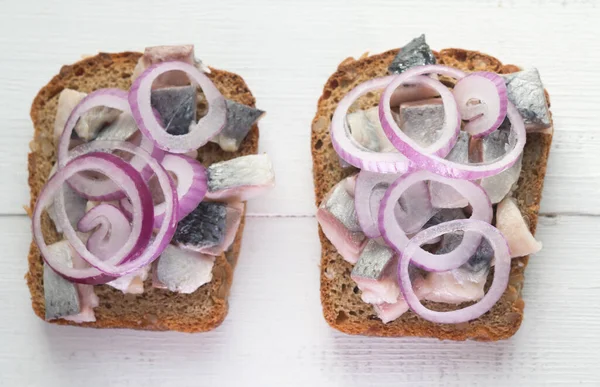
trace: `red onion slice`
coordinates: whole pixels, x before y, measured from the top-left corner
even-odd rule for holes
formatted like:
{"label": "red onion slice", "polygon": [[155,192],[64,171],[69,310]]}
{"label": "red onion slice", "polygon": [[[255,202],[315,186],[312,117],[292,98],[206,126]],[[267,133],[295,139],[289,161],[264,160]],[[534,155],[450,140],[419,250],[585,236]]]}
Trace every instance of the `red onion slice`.
{"label": "red onion slice", "polygon": [[[485,222],[476,220],[455,220],[431,227],[415,235],[408,243],[399,261],[398,276],[402,293],[411,310],[426,320],[436,323],[457,323],[466,322],[478,318],[491,309],[501,297],[508,284],[511,262],[508,246],[502,234],[496,228]],[[451,232],[464,231],[466,235],[470,233],[478,233],[487,239],[495,254],[494,258],[495,262],[493,282],[489,290],[480,301],[475,304],[459,310],[444,312],[434,311],[426,308],[421,302],[413,290],[409,272],[409,265],[415,255],[423,251],[420,246],[430,240]],[[443,260],[443,255],[438,257]]]}
{"label": "red onion slice", "polygon": [[54,201],[57,217],[65,236],[77,252],[82,251],[89,253],[68,220],[65,210],[64,195],[59,195],[58,200],[54,200],[54,194],[62,192],[61,185],[72,176],[80,172],[90,170],[103,170],[110,174],[111,178],[129,195],[136,208],[145,208],[146,210],[137,212],[134,219],[137,224],[125,245],[121,248],[116,256],[119,261],[123,261],[132,257],[140,247],[147,243],[151,236],[153,211],[150,193],[138,172],[127,163],[115,156],[110,154],[94,152],[73,159],[55,173],[43,189],[36,204],[32,219],[32,223],[34,238],[44,259],[57,273],[74,282],[90,284],[105,283],[113,279],[96,268],[90,268],[78,269],[62,265],[56,261],[45,243],[41,227],[41,216],[44,209]]}
{"label": "red onion slice", "polygon": [[380,153],[374,152],[364,147],[355,140],[351,134],[346,118],[349,109],[356,100],[363,95],[371,91],[385,88],[393,78],[393,76],[387,76],[370,80],[359,85],[347,94],[339,103],[333,115],[330,129],[332,144],[335,150],[342,159],[348,163],[358,168],[369,171],[383,173],[405,173],[411,169],[410,161],[401,154],[396,152]]}
{"label": "red onion slice", "polygon": [[[382,174],[363,170],[358,174],[355,191],[355,207],[358,221],[364,234],[370,238],[377,238],[381,236],[378,221],[379,208],[386,191],[392,183],[400,176],[396,174]],[[394,207],[394,213],[397,221],[407,234],[416,233],[430,218],[434,211],[430,198],[427,184],[423,182],[415,184],[407,190]]]}
{"label": "red onion slice", "polygon": [[[178,201],[177,214],[177,221],[182,219],[194,210],[205,197],[207,190],[207,181],[206,170],[202,164],[196,160],[183,155],[171,154],[167,154],[164,158],[161,164],[166,170],[174,174],[176,178],[176,189]],[[154,205],[154,227],[159,228],[163,221],[165,210],[165,202]],[[126,197],[120,201],[120,206],[129,218],[132,212],[132,206],[130,201]]]}
{"label": "red onion slice", "polygon": [[[465,126],[464,130],[474,137],[482,137],[487,135],[497,129],[502,124],[507,113],[507,107],[508,101],[506,84],[504,80],[500,75],[489,72],[476,72],[468,75],[458,81],[454,87],[453,91],[462,119],[469,121]],[[471,100],[480,101],[474,105],[470,103]]]}
{"label": "red onion slice", "polygon": [[[128,97],[129,102],[133,116],[141,131],[161,149],[174,153],[185,153],[201,147],[220,132],[226,123],[226,106],[225,99],[209,78],[195,67],[189,64],[181,62],[163,62],[152,66],[147,69],[136,79],[131,88]],[[151,90],[153,82],[160,75],[173,70],[183,71],[195,82],[201,87],[208,103],[208,113],[196,123],[191,123],[189,133],[182,135],[173,135],[168,133],[153,113],[151,105]]]}
{"label": "red onion slice", "polygon": [[132,227],[127,218],[118,208],[110,204],[102,203],[93,208],[84,215],[77,225],[78,230],[82,232],[93,232],[89,237],[86,246],[89,251],[104,261],[118,252],[121,247],[125,245],[129,238],[132,231]]}
{"label": "red onion slice", "polygon": [[[379,107],[379,112],[383,128],[393,145],[413,163],[416,167],[428,170],[437,174],[447,177],[470,180],[475,180],[495,175],[511,167],[518,159],[523,150],[526,139],[525,129],[522,118],[514,106],[509,101],[507,107],[507,115],[512,125],[511,130],[515,132],[516,142],[515,146],[505,154],[503,158],[489,164],[461,164],[447,160],[437,155],[428,154],[425,148],[419,146],[399,129],[393,118],[390,107],[390,99],[396,88],[407,82],[411,82],[415,76],[434,73],[450,76],[460,80],[465,76],[463,72],[453,68],[437,65],[429,65],[412,68],[395,77],[387,87],[382,95]],[[445,112],[448,107],[444,104]]]}
{"label": "red onion slice", "polygon": [[[89,143],[82,144],[70,152],[69,157],[74,157],[91,152],[112,152],[116,150],[128,152],[143,159],[152,169],[164,194],[165,211],[164,220],[160,227],[155,233],[153,240],[144,249],[140,249],[134,258],[124,263],[118,262],[121,258],[117,254],[106,261],[102,261],[88,251],[82,243],[77,243],[73,246],[83,259],[106,274],[114,276],[120,276],[131,273],[155,260],[167,246],[172,238],[175,231],[177,220],[177,197],[174,185],[170,177],[163,167],[145,151],[127,142],[113,141],[96,141]],[[145,204],[142,209],[134,203],[133,224],[135,230],[135,224],[140,212],[152,214],[149,226],[152,230],[153,222],[153,204],[150,196],[150,211]],[[75,232],[69,224],[69,229],[65,229],[65,235]],[[144,183],[144,188],[148,186]]]}
{"label": "red onion slice", "polygon": [[[471,219],[487,222],[491,222],[493,214],[492,206],[486,193],[480,186],[470,181],[446,178],[424,170],[400,176],[388,189],[382,201],[379,211],[379,226],[382,236],[388,244],[401,254],[409,242],[406,231],[402,229],[396,218],[393,208],[404,192],[414,184],[430,181],[435,181],[452,186],[457,191],[468,200],[473,209]],[[437,255],[428,252],[422,249],[418,250],[411,259],[414,264],[429,271],[446,271],[454,269],[465,263],[476,250],[480,242],[480,236],[475,233],[466,232],[459,246],[449,253]]]}

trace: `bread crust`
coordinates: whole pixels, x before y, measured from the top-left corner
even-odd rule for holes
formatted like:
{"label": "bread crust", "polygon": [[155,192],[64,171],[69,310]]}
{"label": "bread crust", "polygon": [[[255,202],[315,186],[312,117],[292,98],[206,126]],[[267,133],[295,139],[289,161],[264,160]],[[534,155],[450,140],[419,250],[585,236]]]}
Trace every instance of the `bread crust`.
{"label": "bread crust", "polygon": [[[144,283],[144,293],[140,295],[127,295],[107,285],[96,286],[95,290],[100,300],[100,305],[95,309],[96,321],[89,323],[75,323],[61,319],[49,321],[56,324],[103,328],[125,328],[147,330],[170,330],[186,332],[201,332],[211,330],[221,324],[227,314],[229,291],[232,283],[233,273],[241,248],[241,242],[245,221],[245,210],[232,249],[216,258],[212,273],[214,279],[191,294],[181,294],[151,287],[151,278]],[[69,88],[88,93],[99,88],[115,87],[127,90],[131,84],[131,74],[142,53],[132,52],[102,53],[84,59],[72,65],[63,66],[58,74],[39,91],[32,104],[30,114],[34,127],[34,137],[30,144],[31,151],[28,156],[28,179],[31,195],[29,213],[34,207],[39,194],[56,159],[56,144],[53,139],[53,126],[58,96],[63,89]],[[28,257],[29,269],[25,277],[31,293],[32,305],[35,314],[43,319],[45,315],[43,281],[43,267],[42,258],[36,244],[32,241]],[[255,100],[245,82],[239,75],[225,71],[211,68],[210,78],[225,97],[254,108]],[[217,144],[209,143],[200,149],[198,159],[206,166],[216,162],[258,152],[259,131],[256,123],[237,152],[223,152]],[[47,243],[53,243],[61,238],[48,216],[42,216],[42,227]],[[198,110],[207,108],[199,101]]]}
{"label": "bread crust", "polygon": [[[396,337],[404,336],[433,337],[441,339],[492,341],[509,338],[518,330],[523,318],[524,302],[522,298],[522,289],[524,282],[524,272],[529,256],[512,259],[509,285],[498,303],[488,312],[479,318],[470,322],[458,324],[436,324],[425,320],[409,311],[396,320],[385,324],[377,317],[371,305],[364,303],[360,298],[360,291],[350,276],[352,265],[344,261],[319,227],[319,237],[322,245],[321,266],[321,299],[324,317],[330,326],[347,334]],[[317,112],[312,122],[311,145],[316,203],[317,207],[330,189],[343,178],[358,171],[353,168],[342,169],[337,155],[332,147],[329,132],[329,124],[338,102],[357,85],[372,78],[387,75],[387,68],[399,50],[395,49],[376,55],[364,56],[357,60],[348,58],[340,63],[337,70],[327,81],[317,104]],[[528,133],[523,156],[523,165],[514,196],[523,215],[529,223],[531,231],[535,233],[548,157],[553,134],[537,133]],[[504,74],[519,71],[516,65],[504,65],[497,59],[481,52],[455,48],[448,48],[434,53],[438,64],[454,67],[466,71],[489,71]],[[358,100],[356,106],[362,110],[377,105],[380,94],[372,93]],[[438,308],[450,310],[457,306],[436,304]],[[490,273],[486,287],[490,285],[494,273]]]}

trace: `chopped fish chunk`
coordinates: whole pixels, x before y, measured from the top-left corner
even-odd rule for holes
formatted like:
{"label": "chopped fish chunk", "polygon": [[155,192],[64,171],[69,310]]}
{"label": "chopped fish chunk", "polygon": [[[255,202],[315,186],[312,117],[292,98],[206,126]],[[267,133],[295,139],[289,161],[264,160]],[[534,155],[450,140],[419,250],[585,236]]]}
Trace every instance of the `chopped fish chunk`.
{"label": "chopped fish chunk", "polygon": [[534,68],[529,69],[509,74],[503,75],[507,88],[507,94],[508,98],[515,106],[521,115],[528,130],[537,130],[551,127],[551,117],[543,86],[538,70]]}
{"label": "chopped fish chunk", "polygon": [[214,256],[205,255],[198,252],[182,249],[172,245],[168,245],[159,258],[156,267],[156,278],[159,283],[155,283],[155,287],[164,287],[174,292],[189,294],[197,290],[198,288],[212,280],[212,271],[215,260]]}
{"label": "chopped fish chunk", "polygon": [[496,212],[496,227],[504,236],[508,244],[512,258],[526,256],[537,252],[541,250],[542,244],[534,238],[514,199],[507,197],[499,203]]}
{"label": "chopped fish chunk", "polygon": [[208,248],[217,246],[223,243],[225,238],[226,221],[227,205],[223,203],[209,202],[201,202],[192,212],[178,222],[172,241],[182,247],[199,252],[204,248]]}
{"label": "chopped fish chunk", "polygon": [[219,144],[224,151],[233,152],[237,151],[254,124],[263,116],[265,112],[255,108],[227,99],[226,100],[227,112],[226,123],[222,130],[211,141]]}
{"label": "chopped fish chunk", "polygon": [[437,63],[432,51],[426,42],[424,34],[412,40],[407,44],[401,48],[399,52],[388,67],[388,71],[391,73],[395,73],[399,74],[412,67],[433,64]]}
{"label": "chopped fish chunk", "polygon": [[165,128],[168,133],[174,135],[181,135],[189,133],[190,125],[196,121],[196,90],[194,86],[180,86],[178,87],[167,87],[152,91],[151,96],[151,105],[157,111],[163,122]]}

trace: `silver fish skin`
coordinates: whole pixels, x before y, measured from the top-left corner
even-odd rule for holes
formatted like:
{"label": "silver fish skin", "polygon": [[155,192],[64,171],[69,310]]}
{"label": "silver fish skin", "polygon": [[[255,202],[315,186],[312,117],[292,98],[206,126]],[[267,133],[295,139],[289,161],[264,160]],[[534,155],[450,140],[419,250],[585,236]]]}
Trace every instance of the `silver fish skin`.
{"label": "silver fish skin", "polygon": [[412,40],[402,48],[400,50],[388,68],[388,72],[399,74],[412,67],[431,64],[435,64],[436,60],[431,49],[426,42],[424,33],[422,35]]}
{"label": "silver fish skin", "polygon": [[551,126],[551,118],[542,82],[538,71],[535,67],[510,74],[503,75],[507,88],[507,95],[509,100],[515,105],[523,119],[528,130],[543,129]]}
{"label": "silver fish skin", "polygon": [[352,278],[357,277],[378,280],[382,277],[388,265],[392,262],[395,255],[393,250],[376,242],[376,241],[372,239],[368,241],[351,273]]}
{"label": "silver fish skin", "polygon": [[[58,274],[44,262],[43,274],[43,278],[45,305],[45,319],[50,320],[79,314],[81,310],[80,302],[76,284],[70,282]],[[73,263],[71,255],[71,247],[67,241],[61,241],[49,246],[48,247],[52,255],[63,264],[69,267],[73,267]]]}
{"label": "silver fish skin", "polygon": [[167,87],[151,91],[151,105],[158,113],[167,132],[173,135],[181,135],[189,133],[190,125],[195,122],[196,116],[196,90],[194,86],[180,86],[176,87]]}
{"label": "silver fish skin", "polygon": [[211,200],[226,201],[226,202],[245,201],[265,193],[273,187],[275,183],[275,177],[272,164],[270,158],[265,154],[260,155],[248,155],[225,161],[212,164],[207,169],[207,179],[208,191],[206,197]]}
{"label": "silver fish skin", "polygon": [[152,285],[159,288],[164,287],[174,292],[187,294],[192,293],[205,284],[212,280],[212,269],[214,265],[215,257],[184,249],[172,245],[168,245],[159,258],[156,267],[156,282]]}
{"label": "silver fish skin", "polygon": [[347,122],[351,132],[352,137],[365,148],[374,152],[397,152],[396,148],[395,148],[386,136],[381,124],[378,114],[378,107],[377,106],[364,110],[359,110],[349,114],[346,117]]}
{"label": "silver fish skin", "polygon": [[227,114],[225,126],[218,135],[214,137],[211,141],[219,144],[224,151],[233,152],[237,151],[254,124],[266,113],[261,110],[230,100],[226,99]]}
{"label": "silver fish skin", "polygon": [[117,119],[114,122],[107,126],[99,132],[95,139],[97,140],[118,141],[126,141],[130,139],[138,130],[137,125],[132,115],[127,113],[121,113]]}
{"label": "silver fish skin", "polygon": [[223,203],[211,202],[201,202],[192,212],[178,222],[172,241],[178,245],[194,251],[199,251],[203,248],[207,248],[220,245],[225,240],[227,205]]}
{"label": "silver fish skin", "polygon": [[246,203],[240,202],[229,203],[226,210],[226,215],[225,236],[222,243],[215,246],[203,248],[198,251],[204,254],[218,256],[229,249],[233,243],[241,222],[241,219],[244,212],[245,204]]}
{"label": "silver fish skin", "polygon": [[444,108],[441,99],[429,99],[420,101],[401,103],[399,110],[399,117],[400,121],[399,125],[403,132],[420,146],[425,147],[432,145],[438,139],[441,134],[445,117]]}
{"label": "silver fish skin", "polygon": [[319,206],[333,215],[345,228],[351,232],[362,232],[362,229],[358,221],[354,201],[354,197],[347,191],[345,184],[338,184],[332,190],[325,201]]}

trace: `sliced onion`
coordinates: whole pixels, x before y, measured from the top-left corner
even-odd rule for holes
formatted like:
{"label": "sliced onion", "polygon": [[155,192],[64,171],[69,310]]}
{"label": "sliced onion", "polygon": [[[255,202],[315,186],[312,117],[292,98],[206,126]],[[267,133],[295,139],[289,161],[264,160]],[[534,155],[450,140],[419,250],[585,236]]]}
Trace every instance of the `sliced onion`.
{"label": "sliced onion", "polygon": [[[506,117],[508,100],[506,84],[503,78],[497,74],[489,72],[476,72],[468,75],[457,82],[453,89],[453,93],[461,115],[462,119],[469,121],[465,126],[464,130],[474,137],[482,137],[487,135],[497,129],[502,123]],[[473,105],[469,102],[473,100],[480,101]]]}
{"label": "sliced onion", "polygon": [[[428,170],[437,174],[448,177],[470,180],[475,180],[495,175],[511,167],[518,159],[524,148],[526,136],[523,120],[513,104],[509,102],[507,106],[507,115],[512,125],[511,129],[516,135],[516,145],[506,153],[504,157],[489,164],[461,164],[448,160],[436,155],[427,153],[426,148],[421,147],[400,130],[394,121],[390,107],[390,99],[395,89],[404,84],[411,81],[416,76],[425,74],[436,73],[453,77],[460,80],[465,76],[463,72],[453,68],[437,65],[414,67],[395,77],[387,87],[382,95],[379,106],[379,112],[383,129],[393,145],[413,163],[416,167]],[[445,112],[447,108],[444,102]],[[445,116],[448,117],[448,111]]]}
{"label": "sliced onion", "polygon": [[[393,208],[406,190],[414,184],[430,181],[434,181],[452,186],[457,191],[468,200],[473,209],[471,219],[478,220],[490,223],[493,215],[492,206],[486,193],[480,186],[470,181],[446,178],[427,171],[422,170],[399,177],[387,190],[380,207],[378,220],[381,233],[386,242],[398,252],[402,254],[409,241],[406,231],[402,229],[396,218]],[[476,233],[467,232],[459,245],[449,253],[436,255],[419,248],[411,259],[414,264],[429,271],[446,271],[455,269],[465,263],[475,252],[482,238]]]}
{"label": "sliced onion", "polygon": [[[396,174],[383,174],[362,170],[356,179],[355,198],[355,208],[359,223],[365,235],[371,238],[377,238],[381,236],[378,221],[379,207],[388,187],[400,176]],[[426,182],[416,184],[409,188],[394,207],[394,214],[402,229],[408,234],[417,233],[433,214],[433,209],[429,195],[429,191]],[[403,207],[410,210],[406,212]]]}
{"label": "sliced onion", "polygon": [[103,260],[105,260],[113,256],[128,240],[132,231],[129,221],[121,211],[116,207],[107,203],[101,203],[90,210],[82,217],[77,226],[78,230],[82,232],[93,232],[89,237],[86,246],[89,251]]}
{"label": "sliced onion", "polygon": [[[208,77],[192,65],[181,62],[163,62],[154,65],[145,70],[134,82],[128,96],[129,102],[133,116],[140,130],[160,148],[173,153],[185,153],[201,147],[220,132],[226,123],[226,106],[225,99]],[[154,80],[163,73],[174,70],[183,71],[195,82],[201,87],[208,104],[208,113],[196,123],[191,123],[189,133],[182,135],[175,135],[169,134],[152,112],[151,101],[151,89]]]}
{"label": "sliced onion", "polygon": [[[72,133],[80,117],[92,108],[99,106],[104,106],[120,110],[127,114],[131,114],[128,100],[127,99],[128,93],[120,89],[99,89],[89,94],[74,108],[69,117],[59,141],[57,158],[59,168],[64,166],[69,159],[69,146]],[[70,177],[68,184],[81,196],[89,200],[100,201],[105,201],[116,200],[124,197],[124,195],[110,179],[97,179],[81,174]],[[164,151],[154,146],[152,142],[140,135],[139,143],[140,147],[150,153],[155,158],[160,161],[164,155]],[[139,158],[134,156],[131,161],[131,165],[137,170],[141,172],[143,177],[148,179],[152,171],[150,167]]]}
{"label": "sliced onion", "polygon": [[[64,234],[77,253],[83,251],[91,255],[87,250],[68,220],[61,188],[63,183],[76,174],[83,171],[105,171],[131,199],[137,209],[145,209],[137,211],[134,218],[136,223],[127,242],[118,252],[115,256],[115,260],[120,263],[132,258],[143,245],[148,243],[151,236],[153,211],[150,193],[139,173],[132,168],[128,163],[111,154],[94,152],[73,159],[55,173],[42,190],[35,207],[32,221],[34,238],[44,259],[53,270],[74,282],[90,284],[106,283],[112,279],[96,268],[77,269],[61,265],[51,254],[44,240],[41,225],[41,216],[44,209],[54,201],[58,221],[63,230]],[[59,193],[58,200],[54,200],[54,195]]]}
{"label": "sliced onion", "polygon": [[[117,276],[129,274],[150,263],[159,256],[169,243],[175,231],[177,220],[177,197],[173,182],[164,168],[145,151],[127,142],[115,141],[96,141],[83,144],[75,148],[70,152],[69,157],[74,157],[91,152],[112,152],[116,150],[128,152],[143,159],[152,169],[157,178],[164,195],[165,211],[164,220],[155,234],[153,239],[147,247],[139,250],[137,255],[133,259],[123,262],[121,254],[117,253],[109,259],[103,261],[88,251],[80,240],[74,241],[73,246],[83,259],[106,274]],[[152,229],[153,223],[153,204],[150,196],[150,211],[145,205],[141,209],[134,201],[133,226],[134,230],[141,212],[152,215],[148,225]],[[70,241],[74,231],[70,225],[66,230],[63,226],[64,233]],[[148,188],[144,181],[143,186]],[[122,247],[119,252],[123,251]]]}
{"label": "sliced onion", "polygon": [[351,134],[346,118],[349,109],[356,100],[363,95],[371,91],[385,88],[391,81],[394,76],[388,76],[370,80],[359,85],[347,94],[339,103],[333,115],[330,129],[332,144],[335,150],[342,159],[348,163],[358,168],[369,171],[383,173],[404,173],[412,169],[409,160],[400,153],[394,152],[380,153],[374,152],[364,147],[355,140]]}
{"label": "sliced onion", "polygon": [[[196,160],[183,155],[171,154],[167,154],[161,164],[166,170],[174,174],[176,178],[176,189],[178,201],[177,216],[177,221],[181,220],[195,209],[203,199],[207,191],[207,181],[206,170],[202,164]],[[164,219],[165,207],[165,203],[159,203],[154,206],[154,227],[158,228]],[[127,216],[131,217],[132,209],[131,202],[126,198],[120,200],[120,205]]]}
{"label": "sliced onion", "polygon": [[[508,284],[510,272],[511,259],[507,243],[500,231],[486,222],[475,220],[455,220],[431,227],[415,235],[408,243],[399,261],[398,270],[398,278],[403,297],[414,312],[426,320],[438,323],[459,323],[468,321],[478,318],[491,309],[494,305],[500,299]],[[470,233],[478,233],[487,239],[494,251],[494,257],[495,263],[493,281],[491,287],[481,300],[475,304],[455,311],[441,312],[428,309],[422,304],[413,289],[409,273],[409,265],[415,255],[422,251],[421,246],[429,240],[436,238],[448,233],[453,233],[459,231],[464,231],[466,235]],[[438,259],[444,259],[441,254]]]}

